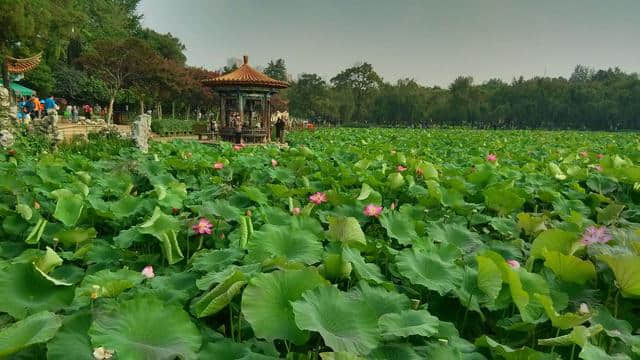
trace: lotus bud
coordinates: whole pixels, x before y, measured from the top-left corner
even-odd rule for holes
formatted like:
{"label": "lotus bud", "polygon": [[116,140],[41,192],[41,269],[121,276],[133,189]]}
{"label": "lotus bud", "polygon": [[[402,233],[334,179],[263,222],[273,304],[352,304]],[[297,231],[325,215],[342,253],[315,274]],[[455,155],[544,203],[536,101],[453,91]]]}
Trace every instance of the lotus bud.
{"label": "lotus bud", "polygon": [[41,207],[40,203],[36,201],[34,201],[34,208],[36,209],[40,209]]}
{"label": "lotus bud", "polygon": [[582,314],[587,314],[591,311],[586,303],[581,303],[579,309],[579,313]]}
{"label": "lotus bud", "polygon": [[92,289],[90,296],[93,301],[99,297],[100,290],[100,286],[96,285],[94,285],[93,284]]}
{"label": "lotus bud", "polygon": [[153,269],[154,268],[150,265],[146,265],[141,272],[143,276],[144,276],[149,279],[154,278],[155,276]]}
{"label": "lotus bud", "polygon": [[252,215],[252,211],[250,210],[246,210],[245,215],[249,217],[253,216]]}

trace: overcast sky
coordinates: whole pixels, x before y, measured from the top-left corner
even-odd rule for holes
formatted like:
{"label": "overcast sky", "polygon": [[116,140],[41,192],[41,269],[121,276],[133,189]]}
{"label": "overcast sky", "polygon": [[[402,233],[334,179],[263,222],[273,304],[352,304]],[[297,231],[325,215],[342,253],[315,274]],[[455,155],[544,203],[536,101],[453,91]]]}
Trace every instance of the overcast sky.
{"label": "overcast sky", "polygon": [[527,78],[537,75],[569,76],[577,63],[597,68],[619,67],[628,72],[640,72],[640,0],[223,0],[142,0],[140,8],[144,25],[163,33],[169,32],[181,39],[187,47],[188,64],[213,69],[224,66],[228,58],[248,54],[252,65],[264,65],[271,59],[284,58],[290,74],[296,76],[302,73],[316,73],[328,79],[340,71],[358,62],[367,61],[387,82],[409,77],[424,85],[446,86],[459,75],[472,75],[477,83],[498,77],[508,81],[521,74]]}

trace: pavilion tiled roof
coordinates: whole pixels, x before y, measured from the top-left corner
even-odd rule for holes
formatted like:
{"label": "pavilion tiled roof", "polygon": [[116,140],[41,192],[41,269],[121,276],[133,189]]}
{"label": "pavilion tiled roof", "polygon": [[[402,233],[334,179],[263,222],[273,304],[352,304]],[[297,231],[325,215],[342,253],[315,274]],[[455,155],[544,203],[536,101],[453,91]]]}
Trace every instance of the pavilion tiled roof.
{"label": "pavilion tiled roof", "polygon": [[202,80],[204,84],[212,87],[233,86],[256,86],[278,88],[286,88],[290,86],[287,82],[276,80],[254,69],[248,65],[248,56],[244,55],[244,63],[237,69],[227,74],[213,78],[206,79]]}
{"label": "pavilion tiled roof", "polygon": [[5,60],[7,64],[8,72],[11,73],[24,73],[33,69],[41,63],[42,52],[38,54],[29,58],[21,59],[14,58],[7,55]]}

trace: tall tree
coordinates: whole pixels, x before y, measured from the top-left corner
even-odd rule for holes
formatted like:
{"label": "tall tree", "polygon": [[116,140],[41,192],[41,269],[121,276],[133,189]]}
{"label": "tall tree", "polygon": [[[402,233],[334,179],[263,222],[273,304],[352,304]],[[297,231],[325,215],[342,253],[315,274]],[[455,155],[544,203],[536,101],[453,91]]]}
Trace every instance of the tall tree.
{"label": "tall tree", "polygon": [[274,79],[282,81],[287,81],[287,71],[284,59],[279,58],[275,62],[272,60],[268,63],[263,72],[268,76]]}
{"label": "tall tree", "polygon": [[382,80],[378,74],[374,71],[372,65],[365,62],[347,69],[341,72],[331,79],[331,83],[338,89],[350,91],[353,96],[355,108],[355,121],[366,121],[369,109],[376,91],[382,84]]}
{"label": "tall tree", "polygon": [[129,38],[124,40],[105,40],[96,42],[92,51],[84,55],[80,60],[87,70],[102,80],[107,88],[109,97],[109,104],[107,118],[107,122],[111,122],[114,100],[122,90],[141,84],[150,79],[160,71],[162,71],[162,58],[147,44],[140,39]]}

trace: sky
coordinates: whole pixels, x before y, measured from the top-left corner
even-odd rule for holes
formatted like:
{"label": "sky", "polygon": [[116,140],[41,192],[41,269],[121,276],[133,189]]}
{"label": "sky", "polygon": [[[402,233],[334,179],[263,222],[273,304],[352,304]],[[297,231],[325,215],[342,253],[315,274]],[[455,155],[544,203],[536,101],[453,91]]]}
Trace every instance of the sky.
{"label": "sky", "polygon": [[295,78],[302,73],[316,73],[328,80],[342,70],[361,62],[369,62],[385,81],[394,82],[399,79],[412,78],[423,85],[447,87],[459,75],[473,76],[477,84],[495,77],[510,82],[514,77],[553,76],[569,76],[578,63],[599,69],[617,66],[628,72],[640,72],[640,0],[142,0],[139,8],[144,25],[162,33],[169,32],[181,39],[185,45],[188,65],[217,69],[225,65],[230,57],[240,58],[247,54],[251,65],[264,66],[272,59],[283,58],[291,75]]}

